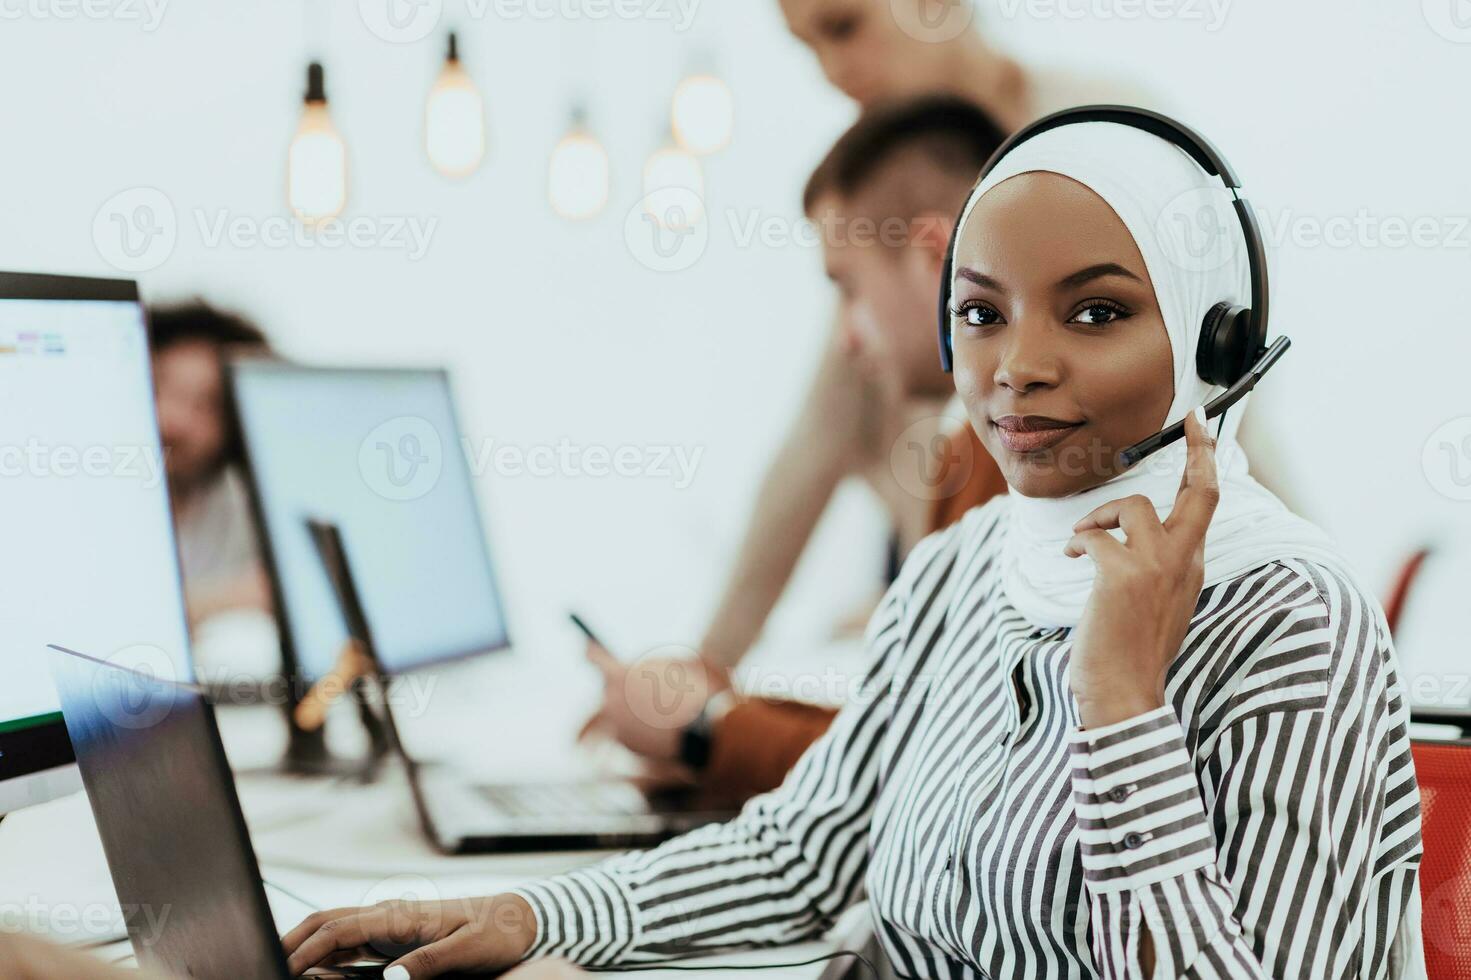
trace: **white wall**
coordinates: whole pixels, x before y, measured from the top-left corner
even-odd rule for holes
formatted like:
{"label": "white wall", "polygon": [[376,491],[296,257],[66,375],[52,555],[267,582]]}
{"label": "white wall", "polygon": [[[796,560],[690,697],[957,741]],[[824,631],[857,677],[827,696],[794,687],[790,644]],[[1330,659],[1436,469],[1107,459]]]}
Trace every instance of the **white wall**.
{"label": "white wall", "polygon": [[[628,648],[696,639],[731,557],[755,481],[812,364],[829,299],[813,249],[738,247],[725,212],[795,218],[805,173],[852,115],[783,26],[773,0],[702,0],[686,33],[663,22],[472,19],[463,0],[447,0],[445,20],[461,27],[467,64],[487,96],[492,145],[487,166],[464,184],[434,175],[420,149],[421,106],[439,59],[439,35],[415,44],[388,44],[367,30],[355,2],[171,2],[154,31],[130,20],[40,17],[68,0],[0,0],[0,267],[109,274],[91,235],[97,210],[116,193],[139,185],[161,189],[178,215],[178,242],[164,264],[139,276],[152,299],[198,292],[256,316],[288,353],[315,360],[450,363],[472,433],[514,443],[671,444],[704,451],[696,481],[685,491],[658,480],[487,478],[484,489],[517,630],[530,650],[573,650],[560,613],[574,605]],[[1270,224],[1290,217],[1301,229],[1364,212],[1371,224],[1431,216],[1444,243],[1429,247],[1283,245],[1275,256],[1273,323],[1295,346],[1255,403],[1277,435],[1299,498],[1378,583],[1410,545],[1468,522],[1471,506],[1435,492],[1421,464],[1422,447],[1439,424],[1471,413],[1464,375],[1471,349],[1471,232],[1456,223],[1471,214],[1463,99],[1471,73],[1471,46],[1438,35],[1418,3],[1233,0],[1217,30],[1204,0],[1176,0],[1167,19],[1124,18],[1131,0],[990,1],[985,27],[1031,63],[1131,77],[1203,129],[1230,155]],[[284,152],[295,123],[307,56],[322,54],[335,118],[353,154],[350,214],[437,221],[426,256],[413,262],[400,250],[209,246],[200,227],[225,213],[258,222],[284,213]],[[641,161],[661,134],[669,92],[687,64],[706,51],[736,91],[736,142],[708,164],[711,244],[692,269],[663,275],[640,266],[623,242],[623,218],[636,201]],[[876,581],[881,538],[872,504],[853,492],[829,527],[778,630],[810,637]],[[614,161],[614,199],[602,218],[580,226],[554,219],[545,202],[545,160],[581,90]]]}

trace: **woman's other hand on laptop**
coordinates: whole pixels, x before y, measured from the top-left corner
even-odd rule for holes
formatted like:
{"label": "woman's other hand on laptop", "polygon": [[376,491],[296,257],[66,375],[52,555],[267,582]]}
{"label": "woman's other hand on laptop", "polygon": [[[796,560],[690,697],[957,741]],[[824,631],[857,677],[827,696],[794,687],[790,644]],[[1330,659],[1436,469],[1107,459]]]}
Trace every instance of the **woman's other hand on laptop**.
{"label": "woman's other hand on laptop", "polygon": [[[536,938],[535,916],[528,904],[517,895],[502,895],[429,902],[394,901],[368,907],[336,909],[313,914],[282,938],[291,976],[298,976],[314,966],[334,966],[368,957],[389,957],[391,962],[384,972],[384,980],[423,980],[452,972],[500,971],[519,962]],[[537,978],[562,975],[536,973]]]}

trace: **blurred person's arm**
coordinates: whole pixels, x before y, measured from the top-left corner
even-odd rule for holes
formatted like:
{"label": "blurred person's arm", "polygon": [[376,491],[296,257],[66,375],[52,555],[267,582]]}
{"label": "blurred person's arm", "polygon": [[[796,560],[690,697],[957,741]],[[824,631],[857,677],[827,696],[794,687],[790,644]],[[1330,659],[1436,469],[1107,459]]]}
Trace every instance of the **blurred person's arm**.
{"label": "blurred person's arm", "polygon": [[702,657],[727,671],[737,665],[756,640],[785,589],[816,526],[842,479],[859,471],[872,454],[881,406],[876,387],[864,378],[853,356],[844,349],[839,328],[834,328],[802,410],[765,475],[730,578],[699,648]]}
{"label": "blurred person's arm", "polygon": [[0,972],[9,980],[159,980],[156,974],[142,972],[135,969],[125,970],[108,964],[88,953],[67,949],[27,936],[0,932]]}
{"label": "blurred person's arm", "polygon": [[778,787],[809,747],[827,731],[837,713],[835,709],[800,702],[751,697],[736,702],[713,725],[707,766],[699,773],[701,783],[724,800],[742,803],[752,796]]}

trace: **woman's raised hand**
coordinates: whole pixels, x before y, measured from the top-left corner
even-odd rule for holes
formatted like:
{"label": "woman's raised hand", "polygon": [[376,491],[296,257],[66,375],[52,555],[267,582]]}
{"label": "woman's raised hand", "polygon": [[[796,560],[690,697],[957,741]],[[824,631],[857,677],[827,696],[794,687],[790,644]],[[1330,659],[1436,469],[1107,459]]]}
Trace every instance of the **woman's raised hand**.
{"label": "woman's raised hand", "polygon": [[519,896],[504,894],[495,896],[426,902],[404,901],[386,902],[368,907],[336,909],[313,914],[282,938],[291,976],[298,976],[314,966],[332,966],[366,956],[397,956],[384,972],[385,980],[423,980],[451,972],[499,972],[519,962],[536,939],[535,917],[529,905]]}
{"label": "woman's raised hand", "polygon": [[[1071,684],[1084,728],[1102,727],[1163,706],[1165,675],[1183,642],[1203,584],[1205,536],[1220,495],[1212,440],[1207,431],[1202,408],[1185,420],[1188,457],[1175,505],[1163,523],[1147,497],[1132,496],[1104,504],[1078,522],[1064,552],[1071,557],[1090,556],[1098,567],[1093,588],[1075,633],[1070,665]],[[1126,540],[1122,543],[1107,532],[1115,528],[1123,530]]]}

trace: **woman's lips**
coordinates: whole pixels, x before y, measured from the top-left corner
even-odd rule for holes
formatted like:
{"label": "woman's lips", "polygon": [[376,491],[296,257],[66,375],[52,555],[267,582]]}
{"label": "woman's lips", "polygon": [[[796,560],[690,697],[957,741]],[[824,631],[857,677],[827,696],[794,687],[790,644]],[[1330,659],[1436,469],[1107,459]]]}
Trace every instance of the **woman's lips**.
{"label": "woman's lips", "polygon": [[1043,416],[1021,416],[1009,415],[994,419],[992,423],[996,428],[1001,442],[1008,451],[1019,453],[1032,453],[1050,448],[1067,438],[1070,433],[1082,424]]}

